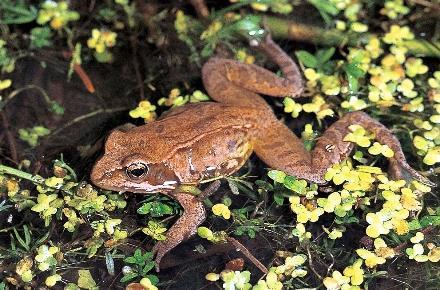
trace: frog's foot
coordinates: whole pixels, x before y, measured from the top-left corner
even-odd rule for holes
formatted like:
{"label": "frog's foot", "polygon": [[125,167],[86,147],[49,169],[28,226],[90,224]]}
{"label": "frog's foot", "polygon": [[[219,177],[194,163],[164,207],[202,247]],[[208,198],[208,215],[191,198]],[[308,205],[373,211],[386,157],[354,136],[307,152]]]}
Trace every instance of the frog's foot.
{"label": "frog's foot", "polygon": [[432,187],[436,187],[436,184],[432,182],[424,176],[422,175],[411,167],[405,162],[396,160],[395,158],[391,158],[389,161],[389,168],[388,172],[392,180],[404,180],[409,181],[413,179],[414,179],[428,186]]}
{"label": "frog's foot", "polygon": [[164,255],[182,242],[186,240],[197,232],[197,227],[206,219],[206,211],[202,202],[197,199],[197,197],[184,193],[176,193],[171,196],[176,199],[184,209],[184,212],[174,225],[169,229],[166,235],[166,240],[158,242],[153,248],[153,254],[155,255],[156,271],[159,272],[160,266],[160,262]]}

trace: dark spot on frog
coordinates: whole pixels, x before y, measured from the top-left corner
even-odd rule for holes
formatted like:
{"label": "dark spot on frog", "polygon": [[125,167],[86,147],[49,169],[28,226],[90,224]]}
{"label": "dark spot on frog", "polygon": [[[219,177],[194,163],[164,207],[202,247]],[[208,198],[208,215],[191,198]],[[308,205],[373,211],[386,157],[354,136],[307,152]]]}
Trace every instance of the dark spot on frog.
{"label": "dark spot on frog", "polygon": [[274,143],[269,143],[265,145],[261,146],[265,149],[274,149],[282,147],[285,144],[282,142],[272,142]]}
{"label": "dark spot on frog", "polygon": [[231,151],[231,153],[235,151],[237,142],[234,140],[230,140],[227,142],[227,146],[230,153]]}
{"label": "dark spot on frog", "polygon": [[161,133],[163,132],[164,128],[165,127],[161,124],[157,125],[155,128],[155,132],[160,134]]}

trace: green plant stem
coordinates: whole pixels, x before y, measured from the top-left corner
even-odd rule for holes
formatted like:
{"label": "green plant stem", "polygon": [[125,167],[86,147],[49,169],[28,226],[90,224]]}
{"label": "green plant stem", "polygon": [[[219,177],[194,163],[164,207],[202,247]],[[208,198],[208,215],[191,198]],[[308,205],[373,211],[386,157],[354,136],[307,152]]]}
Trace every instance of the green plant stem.
{"label": "green plant stem", "polygon": [[71,195],[73,194],[70,190],[66,190],[66,189],[49,186],[44,183],[45,179],[42,177],[37,175],[33,175],[29,173],[22,171],[18,169],[7,166],[0,164],[0,174],[4,174],[13,176],[30,181],[31,182],[36,185],[40,185],[53,190],[59,190],[66,193]]}
{"label": "green plant stem", "polygon": [[[327,29],[317,26],[304,24],[293,20],[284,19],[277,17],[269,16],[264,18],[265,23],[270,30],[274,38],[284,38],[326,46],[343,46],[348,45],[355,46],[368,43],[369,40],[374,37],[378,37],[375,33],[362,33],[362,34],[346,32],[335,29]],[[415,55],[440,58],[440,41],[431,42],[423,39],[415,39],[411,40],[406,40],[401,44],[408,49],[408,54]]]}
{"label": "green plant stem", "polygon": [[41,182],[41,177],[35,176],[32,175],[32,174],[10,167],[0,164],[0,174],[5,174],[10,175],[21,178],[22,179],[28,180],[32,182],[36,182],[40,184]]}

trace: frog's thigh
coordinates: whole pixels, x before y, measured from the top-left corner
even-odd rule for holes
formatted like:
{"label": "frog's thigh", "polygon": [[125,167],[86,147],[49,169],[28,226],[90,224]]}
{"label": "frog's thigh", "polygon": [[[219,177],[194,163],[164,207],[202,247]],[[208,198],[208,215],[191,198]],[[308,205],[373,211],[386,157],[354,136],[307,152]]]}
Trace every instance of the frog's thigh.
{"label": "frog's thigh", "polygon": [[351,151],[353,147],[352,143],[343,141],[344,137],[348,132],[348,127],[350,124],[350,118],[343,118],[332,125],[319,139],[315,148],[312,152],[308,152],[304,147],[303,142],[287,127],[283,123],[276,121],[270,128],[270,132],[266,132],[260,140],[255,145],[255,152],[265,163],[274,168],[282,170],[291,175],[317,183],[321,184],[326,182],[323,177],[327,169],[334,164],[339,162],[345,158]]}
{"label": "frog's thigh", "polygon": [[286,126],[278,120],[274,120],[266,127],[265,131],[260,134],[254,144],[254,151],[258,156],[263,161],[272,168],[284,171],[288,174],[316,182],[318,182],[319,177],[315,176],[311,170],[311,154],[305,149],[301,140]]}

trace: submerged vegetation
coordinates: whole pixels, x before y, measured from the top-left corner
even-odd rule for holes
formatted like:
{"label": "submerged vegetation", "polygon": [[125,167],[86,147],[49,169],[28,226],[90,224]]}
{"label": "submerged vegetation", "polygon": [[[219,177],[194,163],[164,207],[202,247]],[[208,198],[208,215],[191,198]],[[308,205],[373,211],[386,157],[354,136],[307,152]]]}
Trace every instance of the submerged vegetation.
{"label": "submerged vegetation", "polygon": [[[207,58],[218,52],[245,63],[270,66],[263,56],[249,46],[249,41],[260,40],[269,31],[300,65],[306,82],[305,98],[269,101],[277,115],[299,134],[308,150],[312,149],[317,139],[333,121],[349,112],[362,110],[387,125],[400,140],[410,165],[437,184],[440,165],[440,50],[438,16],[439,4],[427,1],[310,0],[306,1],[262,0],[207,1],[208,9],[203,1],[136,1],[132,0],[86,1],[19,1],[5,0],[0,3],[0,235],[0,289],[30,289],[40,287],[59,289],[190,289],[213,287],[228,289],[437,289],[440,282],[440,191],[414,180],[395,180],[386,172],[387,160],[395,154],[388,146],[374,141],[374,135],[362,126],[353,125],[344,140],[356,143],[355,150],[346,160],[330,168],[324,176],[328,183],[324,188],[276,170],[267,170],[254,158],[237,174],[223,179],[225,187],[205,201],[209,218],[198,230],[198,237],[164,258],[164,270],[154,273],[152,245],[161,240],[181,210],[176,202],[162,195],[126,195],[96,188],[88,183],[88,172],[99,152],[103,136],[114,126],[130,121],[140,124],[153,121],[169,108],[210,100],[200,83],[200,67]],[[70,100],[69,89],[86,98]],[[231,252],[236,247],[244,254]],[[41,70],[51,71],[41,76]]]}

